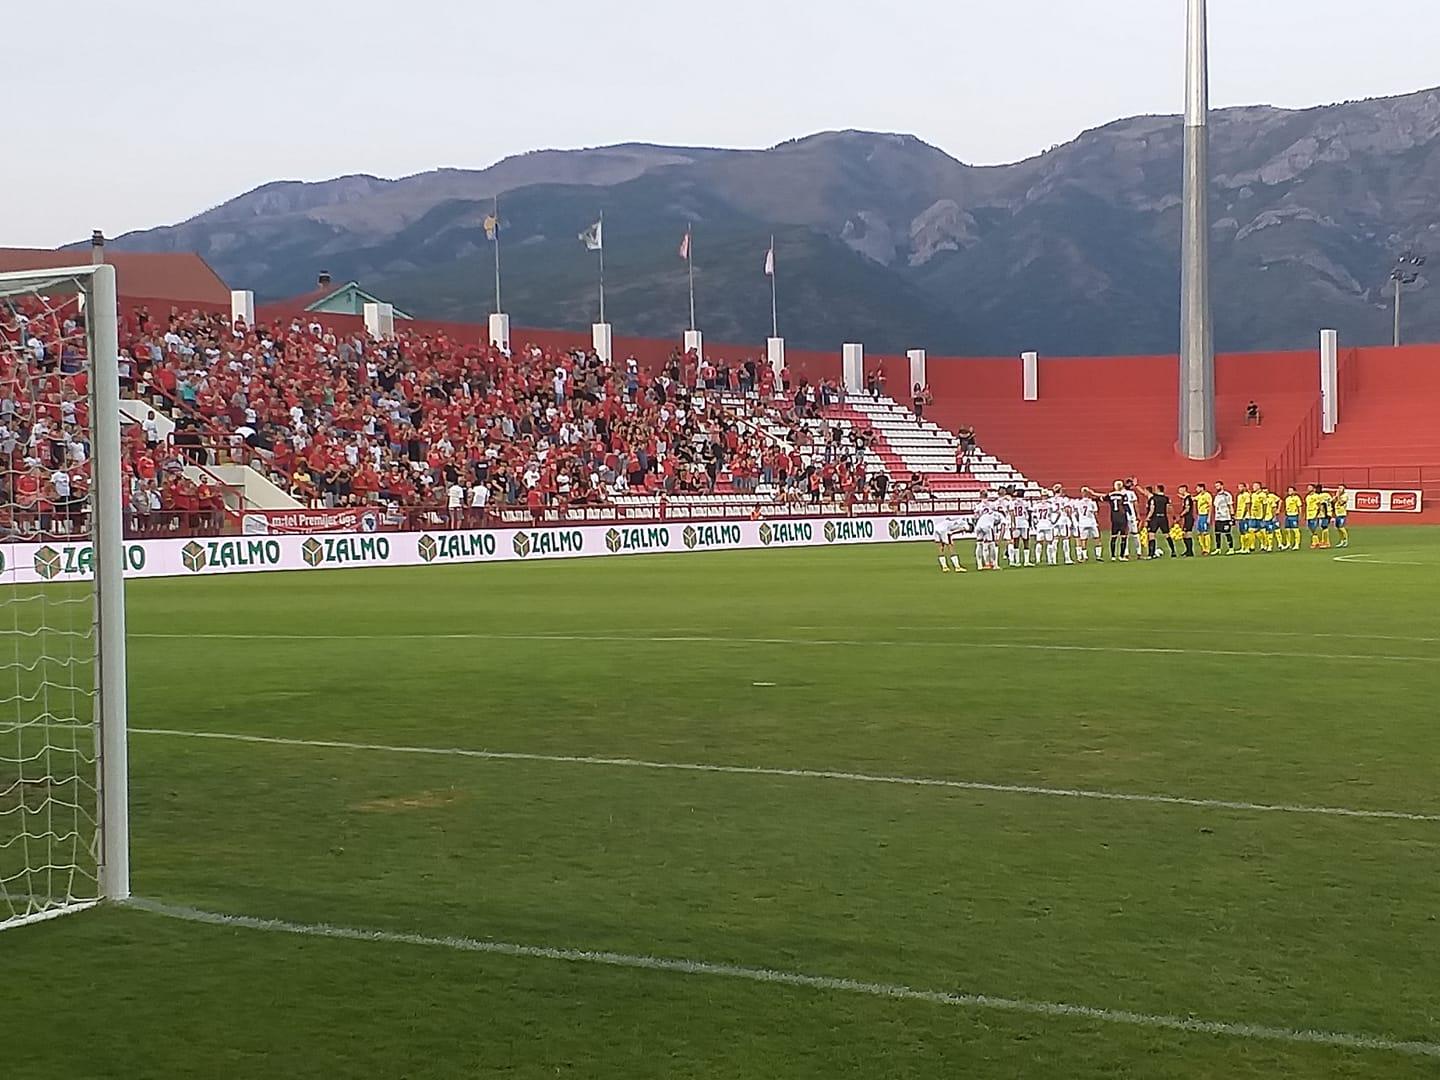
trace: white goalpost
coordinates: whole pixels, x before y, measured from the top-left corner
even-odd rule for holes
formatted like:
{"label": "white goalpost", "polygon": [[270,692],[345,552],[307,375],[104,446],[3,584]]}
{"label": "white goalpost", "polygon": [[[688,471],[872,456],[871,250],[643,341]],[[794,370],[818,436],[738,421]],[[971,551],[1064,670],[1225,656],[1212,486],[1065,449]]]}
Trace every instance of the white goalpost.
{"label": "white goalpost", "polygon": [[120,427],[117,300],[114,267],[103,264],[0,274],[0,632],[7,641],[0,645],[0,931],[130,896],[129,871],[123,520],[124,504]]}

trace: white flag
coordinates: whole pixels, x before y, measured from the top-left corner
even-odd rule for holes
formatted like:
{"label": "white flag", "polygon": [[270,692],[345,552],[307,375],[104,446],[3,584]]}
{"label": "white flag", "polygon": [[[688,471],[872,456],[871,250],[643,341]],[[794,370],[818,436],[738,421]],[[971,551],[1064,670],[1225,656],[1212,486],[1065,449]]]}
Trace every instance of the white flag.
{"label": "white flag", "polygon": [[767,252],[765,263],[764,272],[767,276],[774,276],[775,272],[775,260],[774,243],[772,238],[771,245]]}
{"label": "white flag", "polygon": [[583,242],[588,250],[594,251],[603,249],[603,219],[598,221],[579,235],[579,239]]}

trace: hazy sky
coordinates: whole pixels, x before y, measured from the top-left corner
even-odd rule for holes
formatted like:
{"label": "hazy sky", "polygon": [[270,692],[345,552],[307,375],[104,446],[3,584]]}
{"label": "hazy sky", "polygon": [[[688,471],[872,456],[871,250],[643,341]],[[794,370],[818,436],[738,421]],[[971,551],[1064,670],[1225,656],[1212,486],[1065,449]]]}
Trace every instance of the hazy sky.
{"label": "hazy sky", "polygon": [[[1122,115],[1180,111],[1185,0],[897,0],[731,0],[711,4],[666,0],[204,0],[73,0],[64,4],[14,3],[3,12],[6,151],[0,163],[0,246],[42,246],[177,221],[271,179],[321,179],[354,171],[396,177],[440,166],[483,167],[506,155],[535,148],[591,146],[631,140],[756,148],[819,130],[849,127],[912,133],[971,163],[1021,159]],[[1440,2],[1392,0],[1372,9],[1351,0],[1210,0],[1213,104],[1266,103],[1294,107],[1417,90],[1439,82]]]}

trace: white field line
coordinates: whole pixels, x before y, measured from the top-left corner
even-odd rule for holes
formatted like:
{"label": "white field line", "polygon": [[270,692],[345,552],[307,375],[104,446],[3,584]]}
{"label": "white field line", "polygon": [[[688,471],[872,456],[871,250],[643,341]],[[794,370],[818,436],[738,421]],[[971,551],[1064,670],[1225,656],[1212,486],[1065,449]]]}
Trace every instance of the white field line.
{"label": "white field line", "polygon": [[1415,1056],[1440,1057],[1440,1044],[1353,1033],[1271,1026],[1253,1023],[1210,1020],[978,994],[915,989],[908,986],[721,963],[632,954],[516,944],[456,936],[442,936],[305,923],[210,912],[136,897],[126,903],[131,907],[165,917],[200,924],[337,940],[441,948],[460,952],[557,961],[693,976],[707,976],[828,992],[846,993],[974,1010],[1002,1011],[1052,1019],[1069,1019],[1127,1025],[1244,1040],[1326,1046],[1352,1050],[1389,1052]]}
{"label": "white field line", "polygon": [[1368,565],[1404,566],[1409,567],[1431,566],[1438,565],[1434,562],[1405,561],[1381,559],[1369,554],[1360,553],[1333,557],[1333,561],[1351,564]]}
{"label": "white field line", "polygon": [[210,633],[198,634],[132,633],[129,638],[167,640],[376,641],[380,642],[465,640],[576,643],[657,643],[735,645],[786,645],[820,647],[932,647],[956,650],[1127,654],[1136,655],[1199,656],[1250,659],[1316,660],[1440,664],[1440,656],[1262,651],[1258,650],[999,642],[773,637],[748,637],[705,635],[436,633],[404,634],[282,634]]}
{"label": "white field line", "polygon": [[554,754],[362,743],[336,740],[305,739],[221,732],[131,727],[133,735],[191,738],[268,745],[523,762],[798,779],[824,780],[1021,795],[1163,805],[1239,811],[1424,822],[1440,822],[1440,815],[1405,811],[1288,804],[1269,804],[1230,800],[995,783],[976,781],[861,773],[834,770],[655,761],[633,758]]}

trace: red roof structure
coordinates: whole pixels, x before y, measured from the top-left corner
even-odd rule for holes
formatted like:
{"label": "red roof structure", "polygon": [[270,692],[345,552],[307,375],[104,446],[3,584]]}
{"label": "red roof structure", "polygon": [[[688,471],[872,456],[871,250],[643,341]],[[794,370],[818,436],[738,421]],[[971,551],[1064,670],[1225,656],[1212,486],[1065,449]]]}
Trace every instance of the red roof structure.
{"label": "red roof structure", "polygon": [[[229,306],[231,290],[202,257],[195,253],[144,253],[107,250],[104,261],[115,267],[119,297],[130,299],[161,300],[179,304],[190,303]],[[52,250],[46,249],[0,248],[0,272],[49,269],[85,265],[91,262],[91,249]]]}

